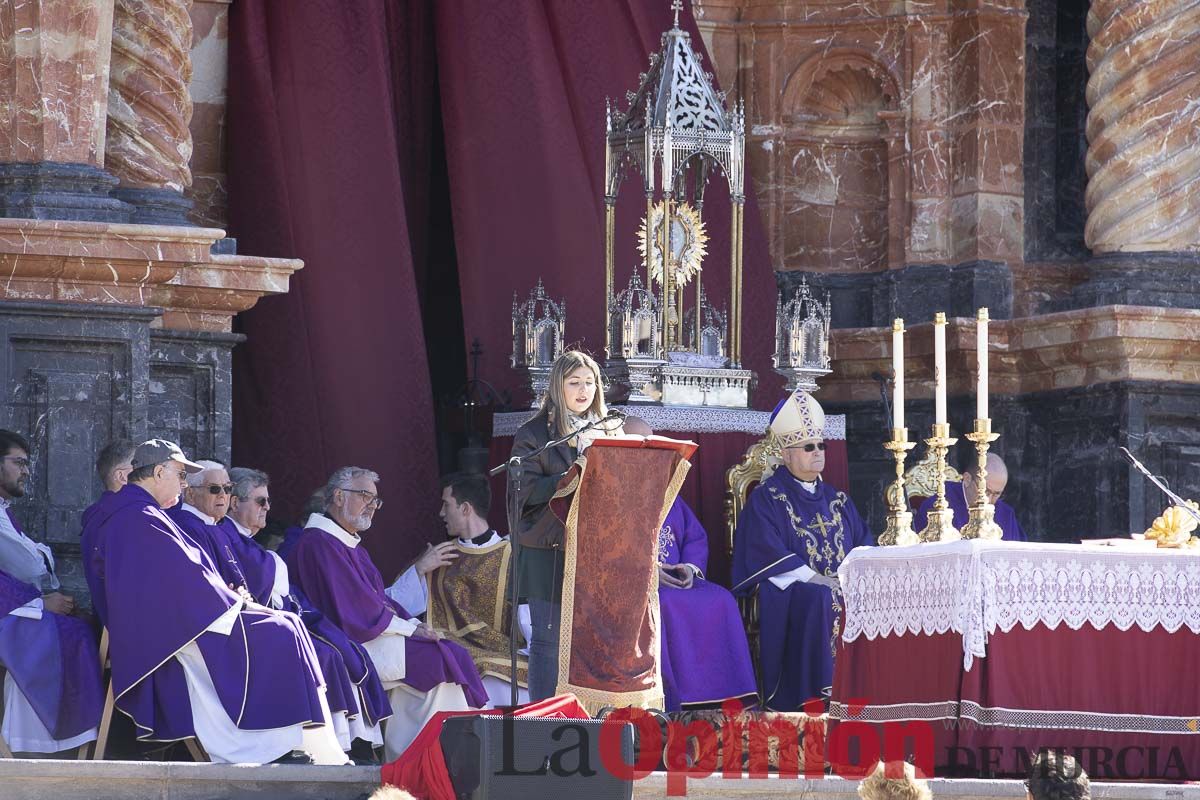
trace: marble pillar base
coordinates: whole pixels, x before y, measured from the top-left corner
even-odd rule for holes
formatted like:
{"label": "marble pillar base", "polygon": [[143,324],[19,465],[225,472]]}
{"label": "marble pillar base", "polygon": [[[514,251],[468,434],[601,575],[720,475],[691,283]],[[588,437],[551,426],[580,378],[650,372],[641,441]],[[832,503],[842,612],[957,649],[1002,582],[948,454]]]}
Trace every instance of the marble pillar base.
{"label": "marble pillar base", "polygon": [[133,211],[129,205],[111,194],[118,180],[106,172],[90,165],[47,162],[0,164],[0,217],[51,220],[73,220],[118,223],[129,221]]}
{"label": "marble pillar base", "polygon": [[1139,252],[1135,253],[1114,253],[1095,256],[1084,263],[1089,278],[1073,290],[1069,297],[1054,304],[1057,309],[1081,308],[1108,305],[1129,305],[1177,308],[1200,308],[1200,254],[1192,253]]}
{"label": "marble pillar base", "polygon": [[113,196],[128,204],[132,212],[128,221],[135,224],[187,226],[193,225],[189,218],[189,214],[194,204],[192,200],[185,197],[180,192],[170,189],[136,188],[121,187],[113,190]]}
{"label": "marble pillar base", "polygon": [[888,327],[896,316],[911,320],[932,319],[936,311],[945,311],[948,316],[974,316],[977,307],[988,306],[992,319],[1005,319],[1012,315],[1013,275],[1007,264],[990,261],[971,261],[955,265],[920,264],[892,270],[855,274],[821,273],[793,270],[776,272],[777,284],[787,294],[793,293],[803,277],[815,290],[831,292],[833,328]]}

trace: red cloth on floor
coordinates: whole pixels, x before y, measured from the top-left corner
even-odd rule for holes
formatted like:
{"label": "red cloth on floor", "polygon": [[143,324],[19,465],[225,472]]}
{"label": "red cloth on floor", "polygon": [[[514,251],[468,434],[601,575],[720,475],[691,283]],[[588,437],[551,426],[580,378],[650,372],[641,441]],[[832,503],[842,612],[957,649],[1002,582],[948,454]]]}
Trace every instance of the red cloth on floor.
{"label": "red cloth on floor", "polygon": [[[504,713],[500,710],[439,712],[428,721],[412,744],[395,760],[382,767],[382,784],[395,786],[407,791],[419,800],[456,800],[440,744],[440,736],[444,720],[453,716],[482,714],[498,716]],[[574,696],[567,694],[518,707],[512,714],[516,717],[554,717],[568,719],[590,719],[589,715]]]}

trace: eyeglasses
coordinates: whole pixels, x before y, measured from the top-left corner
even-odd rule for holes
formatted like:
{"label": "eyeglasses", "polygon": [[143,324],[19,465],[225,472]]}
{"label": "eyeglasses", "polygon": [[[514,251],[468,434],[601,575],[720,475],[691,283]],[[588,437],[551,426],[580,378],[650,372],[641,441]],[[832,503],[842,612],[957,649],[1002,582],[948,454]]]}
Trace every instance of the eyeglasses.
{"label": "eyeglasses", "polygon": [[366,506],[375,508],[376,510],[381,509],[383,501],[377,495],[365,490],[361,490],[341,488],[341,491],[362,495]]}
{"label": "eyeglasses", "polygon": [[2,460],[11,460],[20,469],[29,469],[31,465],[30,460],[26,457],[7,455],[9,456],[4,456]]}
{"label": "eyeglasses", "polygon": [[269,507],[271,502],[269,497],[257,497],[253,499],[255,503],[259,506],[263,508]]}
{"label": "eyeglasses", "polygon": [[213,495],[226,494],[232,494],[233,490],[233,484],[211,484],[206,487],[209,493]]}
{"label": "eyeglasses", "polygon": [[826,442],[818,442],[816,443],[809,443],[797,446],[797,449],[801,449],[806,452],[811,453],[817,450],[824,451],[826,450]]}

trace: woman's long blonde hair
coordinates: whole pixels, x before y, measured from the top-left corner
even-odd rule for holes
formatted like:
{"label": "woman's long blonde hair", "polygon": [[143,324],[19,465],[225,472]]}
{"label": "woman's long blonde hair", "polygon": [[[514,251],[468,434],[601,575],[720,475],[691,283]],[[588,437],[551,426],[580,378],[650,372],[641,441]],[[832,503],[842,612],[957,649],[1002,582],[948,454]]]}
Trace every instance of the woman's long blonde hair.
{"label": "woman's long blonde hair", "polygon": [[587,367],[593,374],[596,384],[596,392],[592,403],[586,413],[604,417],[608,412],[604,397],[604,388],[599,366],[591,356],[579,351],[571,350],[561,354],[552,365],[548,383],[548,389],[537,416],[545,416],[552,431],[557,431],[556,437],[566,436],[572,430],[568,422],[568,407],[565,401],[563,386],[567,377],[581,367]]}

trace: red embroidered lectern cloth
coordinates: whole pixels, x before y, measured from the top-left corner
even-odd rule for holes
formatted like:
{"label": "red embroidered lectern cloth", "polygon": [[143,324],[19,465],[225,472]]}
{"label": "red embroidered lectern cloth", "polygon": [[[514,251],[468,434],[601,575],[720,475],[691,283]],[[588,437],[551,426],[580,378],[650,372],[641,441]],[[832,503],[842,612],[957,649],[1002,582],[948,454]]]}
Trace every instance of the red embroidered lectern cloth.
{"label": "red embroidered lectern cloth", "polygon": [[835,669],[831,719],[875,725],[883,748],[889,723],[919,723],[929,727],[935,765],[942,770],[1020,775],[1036,750],[1053,746],[1082,752],[1084,768],[1095,778],[1200,779],[1200,684],[1189,676],[1200,652],[1200,555],[1176,550],[1136,550],[1057,544],[962,541],[854,551],[839,570],[846,601],[846,623]]}
{"label": "red embroidered lectern cloth", "polygon": [[658,603],[658,533],[690,466],[687,459],[696,447],[695,443],[659,438],[598,438],[586,452],[586,461],[567,514],[559,649],[558,694],[573,693],[592,715],[605,706],[664,707],[660,666],[660,623]]}

